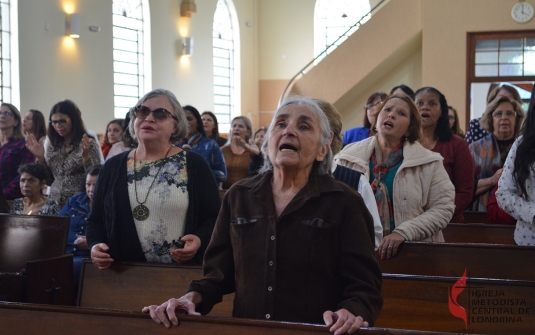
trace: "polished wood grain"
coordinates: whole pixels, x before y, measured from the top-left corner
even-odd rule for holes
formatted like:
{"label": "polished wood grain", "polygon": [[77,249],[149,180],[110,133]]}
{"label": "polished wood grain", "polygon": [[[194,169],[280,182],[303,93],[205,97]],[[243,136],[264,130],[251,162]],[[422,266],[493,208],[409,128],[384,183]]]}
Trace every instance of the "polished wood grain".
{"label": "polished wood grain", "polygon": [[495,244],[516,245],[514,238],[515,225],[499,225],[493,224],[471,223],[460,224],[450,223],[446,228],[442,230],[446,242],[451,243],[478,243]]}

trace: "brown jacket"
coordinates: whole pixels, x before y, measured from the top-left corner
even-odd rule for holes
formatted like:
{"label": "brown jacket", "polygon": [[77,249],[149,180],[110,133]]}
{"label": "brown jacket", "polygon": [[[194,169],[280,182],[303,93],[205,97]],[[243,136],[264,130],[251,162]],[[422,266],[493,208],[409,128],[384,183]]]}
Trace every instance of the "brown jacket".
{"label": "brown jacket", "polygon": [[204,314],[208,313],[215,303],[221,302],[222,295],[235,292],[233,317],[313,323],[323,323],[322,315],[324,311],[344,308],[368,321],[372,325],[378,316],[382,306],[381,287],[381,272],[374,256],[373,220],[359,195],[353,190],[329,176],[311,176],[308,183],[291,201],[280,216],[276,218],[271,185],[272,171],[238,182],[227,192],[204,260],[204,279],[192,282],[189,290],[201,293],[203,300],[197,310]]}

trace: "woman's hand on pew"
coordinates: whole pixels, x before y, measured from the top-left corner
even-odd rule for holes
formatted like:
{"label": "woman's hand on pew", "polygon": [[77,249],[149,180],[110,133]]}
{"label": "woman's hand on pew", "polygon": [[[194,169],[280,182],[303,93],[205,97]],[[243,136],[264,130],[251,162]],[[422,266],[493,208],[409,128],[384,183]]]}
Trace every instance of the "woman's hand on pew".
{"label": "woman's hand on pew", "polygon": [[111,257],[107,252],[110,248],[104,243],[101,243],[94,245],[91,250],[91,259],[94,265],[100,270],[108,268],[114,260]]}
{"label": "woman's hand on pew", "polygon": [[394,232],[385,236],[382,241],[377,251],[379,254],[382,260],[387,259],[387,260],[396,255],[399,245],[405,241],[404,237]]}
{"label": "woman's hand on pew", "polygon": [[189,234],[182,237],[181,241],[185,242],[184,248],[180,249],[175,249],[170,252],[171,257],[178,263],[183,263],[193,258],[201,246],[201,242],[200,238],[193,234]]}
{"label": "woman's hand on pew", "polygon": [[330,327],[329,331],[334,333],[336,335],[348,333],[350,334],[356,331],[361,327],[367,327],[369,326],[368,322],[364,321],[361,316],[354,316],[352,313],[345,309],[340,309],[339,311],[333,312],[329,310],[323,313],[323,318],[325,323],[327,327]]}
{"label": "woman's hand on pew", "polygon": [[202,300],[202,296],[197,292],[192,291],[178,299],[174,298],[171,299],[159,306],[153,305],[142,308],[142,313],[149,313],[152,319],[158,324],[163,323],[167,328],[171,327],[171,323],[176,326],[178,326],[179,322],[176,316],[177,311],[182,314],[186,313],[190,315],[199,315],[201,314],[195,311],[196,307]]}

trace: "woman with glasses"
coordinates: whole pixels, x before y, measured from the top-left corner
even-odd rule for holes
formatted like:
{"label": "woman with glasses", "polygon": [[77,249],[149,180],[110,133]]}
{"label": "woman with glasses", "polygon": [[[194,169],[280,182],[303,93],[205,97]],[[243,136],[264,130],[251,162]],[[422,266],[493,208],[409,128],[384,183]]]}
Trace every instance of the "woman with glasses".
{"label": "woman with glasses", "polygon": [[375,107],[387,97],[387,94],[382,92],[375,92],[368,98],[365,106],[364,107],[363,126],[350,129],[345,132],[343,136],[342,141],[344,146],[352,143],[360,141],[367,138],[372,135],[373,135],[373,131],[371,131],[372,126],[375,122],[376,117],[374,113]]}
{"label": "woman with glasses", "polygon": [[208,245],[221,203],[217,183],[210,167],[202,156],[190,150],[186,151],[172,145],[187,135],[187,121],[183,110],[173,93],[163,89],[157,89],[146,94],[130,115],[129,133],[139,142],[137,148],[117,155],[108,160],[100,172],[93,198],[93,207],[87,222],[86,235],[93,263],[100,269],[108,268],[114,261],[202,264],[205,249]]}
{"label": "woman with glasses", "polygon": [[521,106],[516,100],[503,96],[499,96],[491,102],[490,102],[480,121],[481,126],[489,135],[477,141],[470,144],[469,148],[475,163],[475,168],[474,172],[475,180],[475,185],[474,198],[470,209],[474,211],[487,212],[486,208],[493,191],[501,175],[506,158],[517,136],[524,117],[524,112]]}
{"label": "woman with glasses", "polygon": [[442,162],[447,173],[455,188],[455,212],[450,222],[460,223],[464,223],[464,217],[462,213],[468,206],[472,200],[474,184],[474,179],[473,174],[474,166],[468,146],[462,137],[452,134],[449,124],[448,115],[448,105],[445,96],[439,91],[432,87],[425,87],[418,90],[415,94],[415,103],[419,111],[422,120],[421,129],[422,135],[419,142],[427,149],[440,154],[443,158]]}
{"label": "woman with glasses", "polygon": [[88,135],[81,117],[81,113],[75,103],[69,100],[63,100],[52,107],[49,119],[48,135],[43,146],[33,134],[28,135],[27,140],[28,149],[36,156],[38,162],[46,165],[53,179],[50,189],[50,198],[60,202],[65,202],[72,196],[78,192],[79,186],[84,176],[86,169],[93,165],[102,163],[100,153],[98,141]]}
{"label": "woman with glasses", "polygon": [[26,142],[22,133],[21,118],[19,111],[13,104],[3,103],[0,106],[0,179],[2,190],[6,199],[13,200],[22,197],[19,185],[20,176],[18,172],[19,167],[24,164],[33,162],[35,159],[34,155],[27,149]]}

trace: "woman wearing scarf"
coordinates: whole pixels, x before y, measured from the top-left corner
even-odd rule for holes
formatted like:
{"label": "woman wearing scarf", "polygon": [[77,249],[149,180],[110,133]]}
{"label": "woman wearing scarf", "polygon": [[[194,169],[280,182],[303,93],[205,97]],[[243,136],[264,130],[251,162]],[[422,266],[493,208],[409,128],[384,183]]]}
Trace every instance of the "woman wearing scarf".
{"label": "woman wearing scarf", "polygon": [[388,259],[396,254],[399,245],[405,241],[422,241],[445,242],[441,231],[453,217],[455,190],[443,166],[441,156],[426,149],[417,142],[420,135],[421,117],[412,100],[406,96],[392,95],[376,107],[377,118],[376,123],[377,135],[345,147],[336,158],[337,163],[363,173],[370,182],[375,196],[383,229],[383,239],[378,249],[381,259]]}

